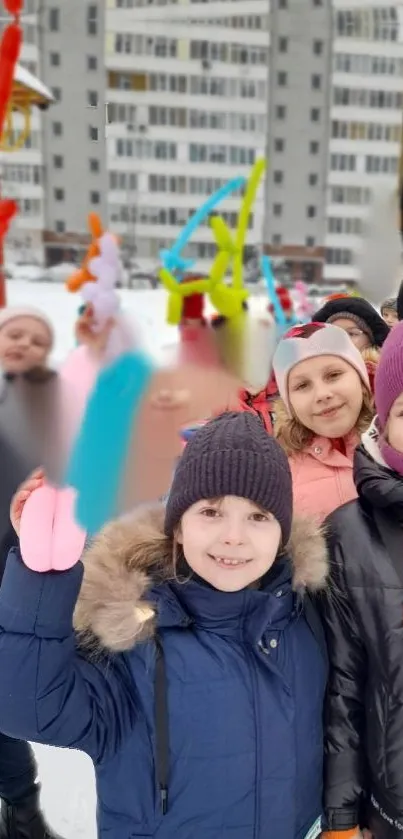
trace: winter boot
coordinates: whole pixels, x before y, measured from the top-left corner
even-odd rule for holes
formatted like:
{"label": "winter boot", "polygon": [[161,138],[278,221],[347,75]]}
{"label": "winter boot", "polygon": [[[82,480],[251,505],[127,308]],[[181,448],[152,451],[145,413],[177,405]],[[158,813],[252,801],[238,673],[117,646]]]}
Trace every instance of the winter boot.
{"label": "winter boot", "polygon": [[23,799],[17,804],[10,805],[5,801],[1,801],[0,818],[0,839],[63,839],[52,830],[48,826],[40,809],[39,798],[39,788],[34,793]]}

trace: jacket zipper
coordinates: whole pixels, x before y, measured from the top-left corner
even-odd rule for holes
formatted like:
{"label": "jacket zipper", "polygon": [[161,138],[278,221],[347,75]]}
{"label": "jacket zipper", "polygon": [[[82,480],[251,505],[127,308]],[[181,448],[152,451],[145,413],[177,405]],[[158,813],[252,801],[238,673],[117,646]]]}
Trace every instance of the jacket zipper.
{"label": "jacket zipper", "polygon": [[[245,645],[247,656],[248,664],[251,676],[252,687],[254,707],[255,742],[255,815],[253,833],[254,839],[259,839],[260,835],[260,822],[259,789],[259,781],[261,773],[260,769],[259,746],[260,741],[259,732],[259,726],[257,705],[256,678],[254,655],[253,648],[251,652],[249,646]],[[259,644],[258,649],[261,649]]]}

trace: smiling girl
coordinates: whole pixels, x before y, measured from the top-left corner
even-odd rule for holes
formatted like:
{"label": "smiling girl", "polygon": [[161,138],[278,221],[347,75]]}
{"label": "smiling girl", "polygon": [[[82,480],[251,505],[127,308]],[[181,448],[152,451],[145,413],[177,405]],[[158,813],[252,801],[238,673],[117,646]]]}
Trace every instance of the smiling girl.
{"label": "smiling girl", "polygon": [[[292,522],[292,479],[285,454],[256,417],[247,413],[227,413],[209,422],[192,435],[177,466],[166,506],[107,526],[80,562],[73,551],[69,570],[38,572],[30,550],[25,555],[10,554],[0,595],[0,718],[7,733],[40,742],[83,750],[93,759],[97,778],[99,838],[126,839],[145,836],[172,839],[267,839],[268,834],[285,839],[315,839],[321,832],[323,739],[322,716],[327,668],[320,625],[308,593],[324,587],[328,570],[323,537],[312,522]],[[36,557],[49,546],[60,515],[64,516],[63,545],[70,534],[62,503],[58,503],[46,528],[38,529],[31,547]],[[18,532],[26,500],[42,485],[43,475],[35,475],[19,491],[12,506],[12,519]],[[73,608],[81,648],[73,631]]]}
{"label": "smiling girl", "polygon": [[312,514],[320,521],[342,504],[356,497],[356,491],[353,479],[353,454],[363,431],[367,429],[373,416],[368,375],[364,360],[344,330],[334,326],[315,323],[293,329],[278,345],[274,358],[273,367],[282,401],[276,407],[275,435],[288,455],[293,479],[294,501],[296,512]]}

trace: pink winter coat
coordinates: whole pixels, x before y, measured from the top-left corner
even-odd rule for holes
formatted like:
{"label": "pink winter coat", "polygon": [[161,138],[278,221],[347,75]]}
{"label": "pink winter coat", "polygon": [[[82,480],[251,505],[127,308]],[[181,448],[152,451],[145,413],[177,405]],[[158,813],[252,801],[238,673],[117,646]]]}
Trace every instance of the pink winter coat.
{"label": "pink winter coat", "polygon": [[356,498],[357,493],[353,478],[353,459],[354,451],[359,441],[357,433],[353,433],[344,440],[346,454],[342,453],[332,446],[332,441],[326,438],[316,437],[308,448],[299,454],[293,455],[289,458],[289,464],[292,472],[294,499],[294,510],[297,515],[307,515],[314,518],[320,523],[331,513],[340,506]]}

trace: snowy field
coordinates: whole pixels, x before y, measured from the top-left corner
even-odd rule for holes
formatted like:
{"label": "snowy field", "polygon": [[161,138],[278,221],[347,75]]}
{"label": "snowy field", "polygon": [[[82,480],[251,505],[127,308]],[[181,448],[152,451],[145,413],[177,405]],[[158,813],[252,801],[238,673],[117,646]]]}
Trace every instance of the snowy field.
{"label": "snowy field", "polygon": [[[78,752],[35,746],[39,767],[39,775],[43,787],[42,799],[45,812],[52,826],[59,831],[63,839],[96,839],[95,812],[95,789],[92,763],[86,756]],[[46,312],[55,326],[57,338],[54,357],[56,363],[61,361],[74,346],[73,327],[80,300],[77,295],[68,294],[61,285],[38,284],[13,280],[7,283],[7,301],[10,306],[34,305]],[[154,351],[175,339],[175,331],[164,323],[166,296],[163,291],[125,291],[121,292],[124,309],[140,322],[150,347]]]}

